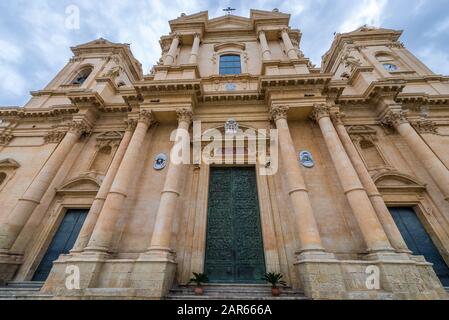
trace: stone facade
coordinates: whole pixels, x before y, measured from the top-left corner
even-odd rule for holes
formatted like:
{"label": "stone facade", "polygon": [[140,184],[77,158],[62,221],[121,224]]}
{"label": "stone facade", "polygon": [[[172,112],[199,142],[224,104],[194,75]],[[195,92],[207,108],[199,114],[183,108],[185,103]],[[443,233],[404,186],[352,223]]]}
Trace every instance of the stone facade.
{"label": "stone facade", "polygon": [[[61,299],[162,299],[175,284],[186,284],[192,273],[204,271],[206,243],[210,165],[204,162],[189,164],[170,162],[161,171],[152,166],[158,153],[169,155],[173,145],[172,132],[192,132],[192,122],[201,121],[201,134],[214,129],[224,131],[226,122],[232,118],[242,128],[267,131],[278,130],[279,168],[273,175],[257,175],[257,188],[267,271],[281,272],[291,287],[303,290],[306,296],[317,299],[448,299],[447,294],[432,267],[423,257],[412,255],[389,211],[389,207],[412,207],[448,265],[449,262],[449,78],[434,74],[399,42],[401,31],[364,26],[351,33],[338,34],[318,69],[300,51],[301,31],[289,28],[290,15],[275,10],[271,12],[252,10],[249,18],[231,16],[209,19],[207,11],[170,21],[171,33],[161,38],[162,57],[150,74],[144,75],[140,64],[133,56],[128,45],[114,43],[101,39],[72,48],[74,56],[45,89],[32,93],[32,98],[24,107],[0,109],[0,239],[0,278],[2,282],[31,280],[68,209],[90,209],[72,251],[56,260],[42,290]],[[222,55],[239,56],[241,73],[227,75],[219,74]],[[80,288],[67,290],[67,266],[80,267]],[[368,267],[378,267],[381,287],[370,290],[366,284]],[[313,167],[301,166],[298,153],[305,150],[313,157]],[[271,166],[259,158],[255,168]],[[192,144],[204,142],[193,135]]]}

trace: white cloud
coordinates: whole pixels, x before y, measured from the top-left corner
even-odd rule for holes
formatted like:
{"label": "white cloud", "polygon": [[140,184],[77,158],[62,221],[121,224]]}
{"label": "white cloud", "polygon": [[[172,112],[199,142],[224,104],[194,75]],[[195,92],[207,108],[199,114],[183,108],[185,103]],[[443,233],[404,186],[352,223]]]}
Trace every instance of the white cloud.
{"label": "white cloud", "polygon": [[346,17],[344,22],[339,28],[339,32],[348,32],[353,31],[359,27],[366,24],[370,26],[374,26],[379,27],[382,21],[383,11],[387,4],[389,0],[363,0],[351,10],[346,13]]}
{"label": "white cloud", "polygon": [[8,101],[10,101],[11,96],[16,97],[20,97],[24,93],[26,86],[26,80],[22,77],[20,73],[16,68],[6,65],[0,63],[0,73],[2,76],[2,81],[0,81],[0,90],[5,97],[4,98]]}

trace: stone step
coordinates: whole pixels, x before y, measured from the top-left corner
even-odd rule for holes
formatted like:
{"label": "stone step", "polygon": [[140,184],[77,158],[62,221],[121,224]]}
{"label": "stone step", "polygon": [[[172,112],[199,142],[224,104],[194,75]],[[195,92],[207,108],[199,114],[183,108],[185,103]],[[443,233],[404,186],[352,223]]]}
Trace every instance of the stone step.
{"label": "stone step", "polygon": [[282,296],[278,297],[266,296],[239,296],[237,297],[233,295],[215,296],[211,296],[206,294],[202,296],[190,295],[170,295],[166,297],[166,300],[196,300],[200,301],[209,300],[235,300],[252,301],[275,300],[310,300],[304,296]]}
{"label": "stone step", "polygon": [[266,285],[250,285],[232,284],[228,285],[224,284],[214,285],[203,285],[204,291],[204,296],[198,296],[194,294],[194,286],[179,286],[172,289],[167,297],[168,300],[274,300],[302,300],[307,299],[302,292],[291,288],[281,288],[281,297],[272,297],[271,292],[271,287]]}
{"label": "stone step", "polygon": [[445,287],[445,289],[449,294],[449,287]]}
{"label": "stone step", "polygon": [[44,284],[44,282],[32,281],[17,281],[13,282],[8,282],[6,286],[10,288],[42,288]]}

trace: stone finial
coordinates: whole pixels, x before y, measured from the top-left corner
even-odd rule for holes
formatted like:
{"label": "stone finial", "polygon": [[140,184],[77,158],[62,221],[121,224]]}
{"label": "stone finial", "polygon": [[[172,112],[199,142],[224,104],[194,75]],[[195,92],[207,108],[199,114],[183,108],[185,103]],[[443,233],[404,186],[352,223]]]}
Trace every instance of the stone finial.
{"label": "stone finial", "polygon": [[147,124],[149,127],[154,121],[154,117],[152,112],[151,111],[143,110],[145,111],[141,111],[139,117],[138,122],[142,122]]}
{"label": "stone finial", "polygon": [[436,123],[432,121],[427,119],[422,119],[424,120],[420,120],[411,122],[412,126],[414,127],[416,131],[423,134],[423,133],[438,134],[438,129]]}
{"label": "stone finial", "polygon": [[395,127],[401,124],[406,123],[408,122],[407,117],[407,112],[403,110],[390,110],[384,117],[381,121],[381,124],[387,127]]}
{"label": "stone finial", "polygon": [[314,121],[318,122],[321,118],[326,117],[330,117],[330,108],[327,104],[323,103],[316,103],[318,104],[314,104],[313,111],[311,117]]}
{"label": "stone finial", "polygon": [[193,112],[189,109],[185,108],[181,108],[176,110],[178,121],[179,122],[186,122],[191,123],[193,120]]}
{"label": "stone finial", "polygon": [[288,106],[274,106],[276,107],[272,107],[270,113],[271,119],[276,122],[278,120],[282,119],[287,120],[287,115],[289,108]]}

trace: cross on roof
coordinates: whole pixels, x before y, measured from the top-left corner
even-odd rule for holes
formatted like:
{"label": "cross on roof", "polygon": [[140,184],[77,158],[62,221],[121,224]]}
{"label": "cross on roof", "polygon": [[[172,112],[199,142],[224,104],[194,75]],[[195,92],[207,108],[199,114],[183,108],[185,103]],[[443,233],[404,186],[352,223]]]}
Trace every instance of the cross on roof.
{"label": "cross on roof", "polygon": [[236,9],[229,7],[222,10],[228,13],[228,15],[231,15],[233,11],[237,10]]}

